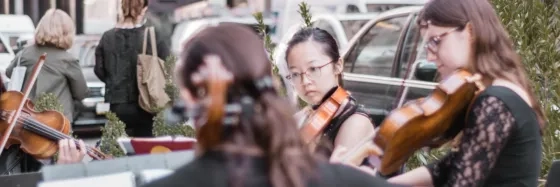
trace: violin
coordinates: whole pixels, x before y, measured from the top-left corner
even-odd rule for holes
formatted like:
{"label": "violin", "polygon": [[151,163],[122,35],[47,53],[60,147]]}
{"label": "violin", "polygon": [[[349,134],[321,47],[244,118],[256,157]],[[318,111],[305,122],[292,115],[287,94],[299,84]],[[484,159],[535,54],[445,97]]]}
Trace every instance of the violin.
{"label": "violin", "polygon": [[[53,156],[58,150],[58,141],[64,139],[74,139],[68,134],[71,127],[69,120],[60,112],[47,110],[48,111],[38,112],[34,110],[34,104],[27,98],[42,66],[46,57],[46,53],[40,56],[31,76],[31,81],[26,85],[24,93],[16,91],[9,91],[5,92],[0,95],[0,131],[3,135],[1,152],[4,148],[15,144],[19,144],[22,150],[37,159],[45,159]],[[94,159],[99,160],[108,159],[109,157],[97,149],[86,145],[87,154]],[[78,142],[74,140],[79,149],[85,149],[78,146]]]}
{"label": "violin", "polygon": [[350,95],[347,91],[340,87],[338,87],[331,96],[320,105],[316,111],[309,116],[303,124],[305,125],[300,129],[300,133],[305,143],[309,143],[313,140],[325,129],[327,125],[333,118],[337,113],[341,106],[346,102],[348,102]]}
{"label": "violin", "polygon": [[459,117],[466,115],[467,107],[470,107],[471,102],[480,91],[484,90],[483,84],[476,79],[473,83],[467,80],[475,77],[471,73],[463,69],[459,69],[444,80],[437,86],[430,95],[407,103],[400,108],[393,110],[385,119],[378,128],[373,136],[368,137],[361,143],[343,156],[342,162],[358,165],[361,160],[368,156],[373,156],[381,159],[379,164],[373,163],[381,174],[388,175],[397,172],[414,152],[424,147],[442,143],[449,140],[445,136],[447,132],[454,124]]}
{"label": "violin", "polygon": [[472,101],[480,91],[485,89],[482,83],[478,80],[471,82],[467,80],[476,77],[468,71],[463,69],[459,69],[444,80],[439,83],[430,95],[424,98],[410,102],[400,108],[392,111],[382,123],[374,139],[375,143],[384,150],[381,160],[381,165],[378,169],[382,174],[387,175],[398,171],[401,167],[415,151],[432,144],[443,140],[446,133],[454,124],[457,118],[464,116]]}

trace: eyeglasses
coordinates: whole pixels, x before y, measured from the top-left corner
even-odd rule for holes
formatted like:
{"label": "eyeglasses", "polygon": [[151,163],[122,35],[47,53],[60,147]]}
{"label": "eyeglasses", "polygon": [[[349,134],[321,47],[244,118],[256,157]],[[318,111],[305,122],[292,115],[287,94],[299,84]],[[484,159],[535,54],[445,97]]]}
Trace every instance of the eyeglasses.
{"label": "eyeglasses", "polygon": [[322,68],[334,62],[334,60],[323,65],[309,68],[305,71],[301,73],[296,73],[294,72],[284,78],[289,79],[292,84],[301,84],[303,81],[303,75],[306,75],[308,79],[313,79],[313,80],[320,77],[321,75],[321,68]]}
{"label": "eyeglasses", "polygon": [[457,27],[450,30],[439,35],[432,37],[429,39],[424,47],[430,52],[435,54],[436,53],[437,53],[439,49],[439,45],[441,42],[443,37],[447,36],[450,33],[455,31],[460,30],[461,27]]}

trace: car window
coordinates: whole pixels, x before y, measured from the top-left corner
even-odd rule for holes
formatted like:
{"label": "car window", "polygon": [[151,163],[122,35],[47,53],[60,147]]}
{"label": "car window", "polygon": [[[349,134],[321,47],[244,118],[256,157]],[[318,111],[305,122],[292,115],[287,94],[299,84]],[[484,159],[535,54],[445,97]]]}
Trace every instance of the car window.
{"label": "car window", "polygon": [[7,50],[8,45],[7,47],[1,39],[0,41],[0,54],[9,53],[8,48]]}
{"label": "car window", "polygon": [[404,4],[367,4],[366,7],[368,12],[382,12],[390,10],[401,7],[408,6],[410,5]]}
{"label": "car window", "polygon": [[343,27],[347,38],[350,39],[370,20],[368,19],[364,19],[360,20],[342,20],[341,23]]}
{"label": "car window", "polygon": [[418,60],[426,59],[426,55],[423,49],[422,43],[423,38],[420,34],[418,27],[414,20],[410,22],[410,27],[406,33],[403,45],[401,57],[398,64],[399,68],[398,69],[398,77],[403,78],[407,78],[405,77],[409,70],[409,64],[414,56],[416,56]]}
{"label": "car window", "polygon": [[348,5],[346,9],[346,13],[360,13],[360,12],[359,8],[355,5]]}
{"label": "car window", "polygon": [[401,34],[405,28],[405,23],[406,25],[408,15],[401,16],[385,19],[374,24],[365,34],[361,36],[351,48],[347,57],[345,60],[345,72],[381,76],[391,76],[391,72],[393,63]]}

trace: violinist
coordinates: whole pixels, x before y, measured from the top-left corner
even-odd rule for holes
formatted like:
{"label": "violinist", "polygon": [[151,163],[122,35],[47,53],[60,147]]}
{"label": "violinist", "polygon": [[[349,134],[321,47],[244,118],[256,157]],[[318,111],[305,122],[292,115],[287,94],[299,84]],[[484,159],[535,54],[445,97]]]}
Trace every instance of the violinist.
{"label": "violinist", "polygon": [[[329,33],[322,29],[316,28],[301,28],[292,38],[289,42],[286,52],[286,63],[289,74],[286,77],[296,90],[298,96],[311,106],[305,108],[296,114],[300,126],[327,99],[330,97],[339,86],[339,81],[342,75],[342,59],[340,58],[339,49],[336,40]],[[313,151],[330,158],[332,151],[340,146],[349,148],[356,145],[370,134],[374,133],[374,126],[372,121],[365,112],[360,109],[354,99],[340,107],[343,109],[336,114],[327,124],[323,131],[320,134],[317,146]]]}
{"label": "violinist", "polygon": [[545,117],[539,103],[536,98],[520,58],[516,53],[512,42],[491,4],[486,0],[432,0],[425,5],[418,18],[418,23],[424,30],[428,60],[436,63],[440,74],[444,78],[459,68],[465,68],[472,73],[479,75],[486,88],[478,93],[467,112],[466,122],[456,148],[439,161],[413,170],[388,180],[392,183],[421,186],[537,186],[541,166],[542,140],[541,136],[545,123]]}
{"label": "violinist", "polygon": [[[0,156],[0,175],[7,175],[39,171],[41,167],[44,163],[50,163],[50,160],[37,160],[20,149],[18,145],[14,145],[4,150]],[[83,160],[86,153],[85,149],[78,149],[73,140],[60,140],[58,143],[59,147],[59,151],[57,156],[57,160],[56,164],[66,164],[77,163]],[[6,90],[3,84],[0,84],[0,94],[4,93]],[[85,147],[84,141],[80,140],[79,143],[79,147]],[[1,82],[1,76],[0,81]]]}
{"label": "violinist", "polygon": [[[177,69],[181,95],[190,111],[196,114],[192,118],[195,123],[199,145],[197,152],[198,158],[177,170],[171,175],[146,185],[146,187],[201,186],[257,186],[261,187],[272,186],[278,187],[289,186],[293,187],[314,186],[393,186],[385,181],[370,177],[366,174],[350,167],[332,164],[318,160],[311,154],[301,138],[294,120],[292,110],[286,99],[278,95],[270,75],[271,65],[264,50],[263,42],[253,30],[241,25],[224,23],[217,26],[206,28],[191,38],[184,46],[181,58],[181,63]],[[214,80],[216,76],[225,81],[199,83],[203,80]],[[226,81],[229,82],[225,90],[214,90]],[[221,101],[224,105],[215,105]],[[225,113],[221,115],[216,115],[221,111]]]}

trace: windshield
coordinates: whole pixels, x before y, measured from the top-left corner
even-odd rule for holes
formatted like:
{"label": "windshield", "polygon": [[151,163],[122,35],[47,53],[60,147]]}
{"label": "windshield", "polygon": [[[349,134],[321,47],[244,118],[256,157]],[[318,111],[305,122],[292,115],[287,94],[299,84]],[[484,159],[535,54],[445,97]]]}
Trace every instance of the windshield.
{"label": "windshield", "polygon": [[361,29],[361,27],[365,25],[369,20],[370,19],[364,19],[362,20],[341,20],[341,23],[343,27],[347,38],[350,39]]}
{"label": "windshield", "polygon": [[8,44],[4,44],[4,43],[1,39],[0,41],[0,54],[8,54],[9,52],[7,47],[9,46],[5,46]]}

